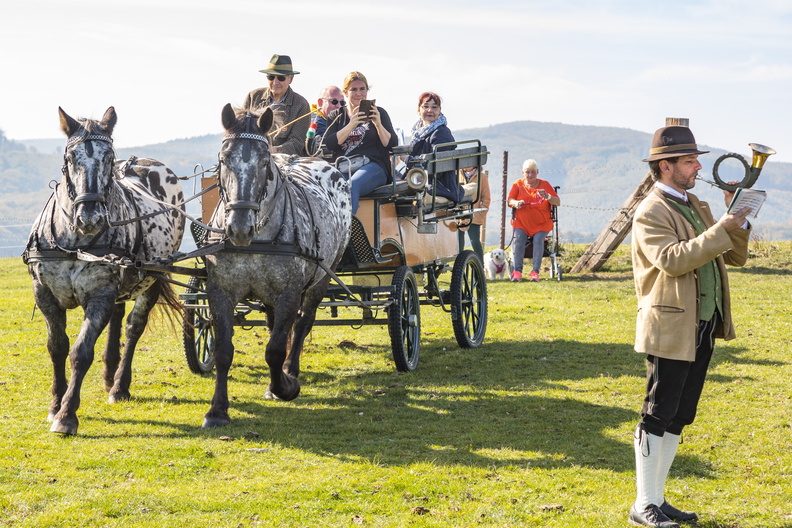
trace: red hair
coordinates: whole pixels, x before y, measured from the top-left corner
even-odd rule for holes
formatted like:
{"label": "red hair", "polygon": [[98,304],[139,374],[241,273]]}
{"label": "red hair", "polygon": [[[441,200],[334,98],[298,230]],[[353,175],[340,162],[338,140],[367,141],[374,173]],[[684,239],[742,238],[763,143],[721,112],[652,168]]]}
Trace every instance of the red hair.
{"label": "red hair", "polygon": [[425,92],[420,95],[418,104],[419,108],[424,102],[434,101],[438,106],[442,106],[441,97],[435,93],[431,92]]}

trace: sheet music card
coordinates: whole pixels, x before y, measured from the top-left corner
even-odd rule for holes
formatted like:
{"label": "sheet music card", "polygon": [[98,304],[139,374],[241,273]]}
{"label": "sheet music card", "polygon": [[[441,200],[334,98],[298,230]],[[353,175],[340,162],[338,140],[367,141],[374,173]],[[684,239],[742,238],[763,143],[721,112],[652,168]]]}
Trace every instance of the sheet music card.
{"label": "sheet music card", "polygon": [[750,218],[756,218],[761,207],[766,199],[766,191],[762,190],[756,190],[748,188],[738,188],[735,193],[727,211],[727,213],[734,213],[745,207],[750,207],[751,209]]}

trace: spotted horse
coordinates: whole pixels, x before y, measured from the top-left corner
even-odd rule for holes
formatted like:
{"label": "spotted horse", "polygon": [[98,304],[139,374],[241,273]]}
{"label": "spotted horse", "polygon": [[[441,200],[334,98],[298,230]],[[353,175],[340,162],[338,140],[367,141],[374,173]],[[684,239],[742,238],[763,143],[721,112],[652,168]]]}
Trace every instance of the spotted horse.
{"label": "spotted horse", "polygon": [[326,291],[334,270],[345,250],[350,236],[351,212],[349,182],[336,168],[322,160],[273,154],[267,133],[273,125],[273,115],[269,107],[261,113],[247,113],[226,104],[221,113],[225,133],[218,159],[220,199],[211,220],[208,243],[222,243],[224,248],[207,256],[207,295],[215,333],[216,380],[214,396],[203,423],[203,427],[217,427],[229,424],[228,374],[234,355],[233,334],[234,310],[239,302],[248,299],[259,300],[265,308],[270,333],[264,357],[270,369],[270,382],[266,397],[291,400],[299,395],[300,354],[304,340],[314,323],[317,309]]}
{"label": "spotted horse", "polygon": [[[81,385],[94,357],[94,348],[100,333],[108,326],[107,344],[104,353],[104,383],[111,403],[130,398],[131,370],[135,348],[146,326],[150,312],[159,300],[174,308],[178,307],[178,300],[166,277],[113,264],[124,259],[133,261],[148,260],[172,254],[179,248],[184,231],[183,194],[178,178],[160,162],[150,159],[115,160],[112,133],[117,121],[116,109],[109,107],[100,120],[74,119],[59,107],[60,127],[67,137],[62,177],[33,226],[23,258],[32,277],[35,302],[47,322],[47,347],[53,366],[52,396],[49,411],[52,432],[77,435]],[[67,329],[67,311],[81,306],[85,315],[71,350]],[[119,353],[126,301],[135,301],[126,321],[126,341],[123,356]],[[66,377],[67,357],[71,366],[71,378]]]}

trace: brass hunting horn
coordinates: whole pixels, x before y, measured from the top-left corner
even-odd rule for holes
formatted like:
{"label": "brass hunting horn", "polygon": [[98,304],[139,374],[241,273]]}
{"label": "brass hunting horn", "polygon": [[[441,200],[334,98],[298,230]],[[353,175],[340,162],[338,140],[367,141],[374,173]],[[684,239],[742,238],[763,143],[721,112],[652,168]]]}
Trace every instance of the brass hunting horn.
{"label": "brass hunting horn", "polygon": [[[753,154],[752,162],[750,166],[742,155],[735,153],[728,153],[721,156],[717,159],[713,167],[712,172],[716,185],[721,189],[733,192],[738,188],[749,188],[753,186],[757,180],[761,172],[763,166],[767,158],[771,155],[776,154],[775,150],[769,147],[755,143],[751,143],[748,145],[752,148]],[[730,185],[722,181],[718,174],[718,168],[721,162],[730,157],[738,159],[742,163],[745,168],[745,177],[741,182],[735,185]]]}

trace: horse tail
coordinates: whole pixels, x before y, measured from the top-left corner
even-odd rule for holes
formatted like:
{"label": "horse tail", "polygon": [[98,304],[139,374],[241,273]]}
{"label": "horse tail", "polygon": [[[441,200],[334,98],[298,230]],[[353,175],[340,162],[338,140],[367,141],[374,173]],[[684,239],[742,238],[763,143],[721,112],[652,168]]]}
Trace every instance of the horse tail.
{"label": "horse tail", "polygon": [[175,289],[171,283],[167,279],[168,275],[156,276],[156,281],[151,287],[157,295],[157,305],[159,313],[165,317],[174,332],[177,326],[181,327],[183,320],[183,306]]}

